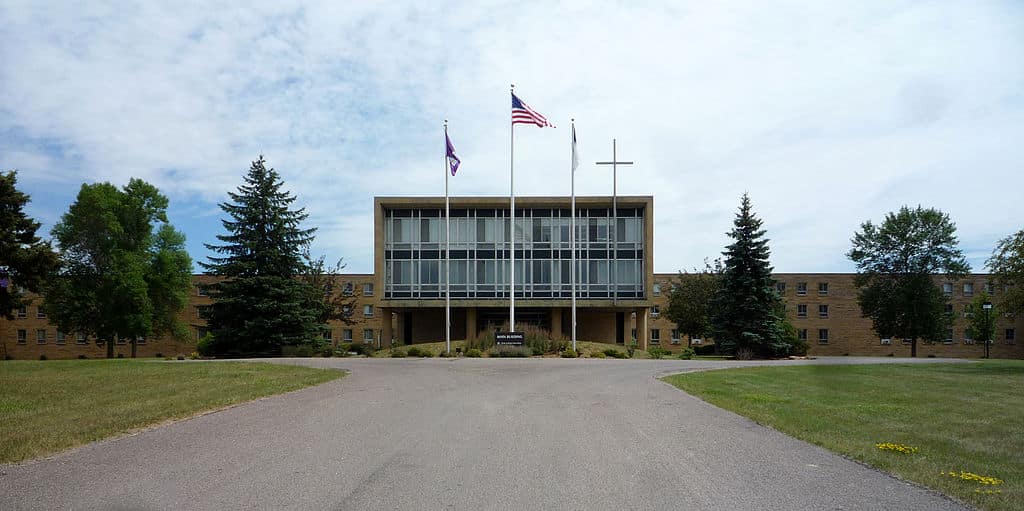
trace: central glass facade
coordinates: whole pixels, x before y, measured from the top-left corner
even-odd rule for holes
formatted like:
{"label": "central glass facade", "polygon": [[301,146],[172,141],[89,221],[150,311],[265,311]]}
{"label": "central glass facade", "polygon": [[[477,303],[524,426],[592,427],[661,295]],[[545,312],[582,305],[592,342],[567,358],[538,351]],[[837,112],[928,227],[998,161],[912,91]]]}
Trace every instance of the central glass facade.
{"label": "central glass facade", "polygon": [[[613,246],[611,208],[585,208],[578,210],[576,219],[577,259],[577,297],[583,299],[644,299],[644,221],[642,208],[618,208],[617,242]],[[443,209],[386,209],[384,213],[385,299],[444,299],[445,222]],[[507,299],[509,295],[510,253],[509,210],[483,208],[451,209],[451,287],[451,298],[456,299]],[[516,239],[515,283],[517,299],[571,299],[570,209],[532,208],[516,211],[515,233]]]}

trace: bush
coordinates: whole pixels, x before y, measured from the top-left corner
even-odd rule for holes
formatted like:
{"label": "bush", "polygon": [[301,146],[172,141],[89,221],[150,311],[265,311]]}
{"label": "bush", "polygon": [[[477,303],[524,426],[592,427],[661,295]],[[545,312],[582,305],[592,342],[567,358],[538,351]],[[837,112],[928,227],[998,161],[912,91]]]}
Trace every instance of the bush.
{"label": "bush", "polygon": [[398,348],[394,349],[392,349],[390,355],[391,358],[405,358],[407,355],[406,351],[402,349]]}
{"label": "bush", "polygon": [[48,360],[45,354],[41,354],[39,358],[39,360],[44,361]]}
{"label": "bush", "polygon": [[[180,361],[185,360],[185,356],[181,354],[178,354],[176,359]],[[84,356],[81,357],[84,358]]]}
{"label": "bush", "polygon": [[188,356],[189,359],[191,360],[195,360],[201,358],[198,352],[191,352]]}
{"label": "bush", "polygon": [[409,357],[422,357],[429,358],[433,357],[433,352],[425,348],[421,348],[416,346],[413,346],[408,349],[407,353]]}
{"label": "bush", "polygon": [[745,347],[741,347],[736,349],[734,356],[735,360],[752,360],[754,357],[754,353],[752,349]]}
{"label": "bush", "polygon": [[329,358],[334,356],[334,348],[331,346],[327,346],[321,350],[321,356],[325,358]]}
{"label": "bush", "polygon": [[606,359],[606,354],[603,352],[595,352],[590,354],[590,358]]}
{"label": "bush", "polygon": [[653,359],[661,359],[666,356],[670,355],[670,352],[664,348],[660,347],[653,347],[648,349],[649,356]]}
{"label": "bush", "polygon": [[630,355],[614,348],[609,348],[602,351],[602,353],[608,357],[620,359],[630,358]]}
{"label": "bush", "polygon": [[576,358],[579,356],[577,352],[571,348],[566,348],[565,350],[561,352],[561,357],[564,358]]}
{"label": "bush", "polygon": [[350,344],[345,344],[346,350],[357,354],[362,355],[370,356],[377,350],[372,344],[362,343],[352,343]]}
{"label": "bush", "polygon": [[511,346],[503,346],[501,347],[495,347],[488,351],[488,357],[505,358],[525,358],[529,356],[532,348]]}
{"label": "bush", "polygon": [[212,356],[214,353],[214,337],[212,333],[206,333],[197,343],[197,351],[200,355],[207,356]]}
{"label": "bush", "polygon": [[312,346],[305,344],[300,345],[286,345],[281,347],[281,357],[312,357],[314,354],[314,350]]}
{"label": "bush", "polygon": [[124,354],[122,353],[118,353],[117,356],[118,359],[122,359],[124,358]]}
{"label": "bush", "polygon": [[468,350],[475,349],[482,353],[494,346],[495,342],[494,332],[490,331],[486,331],[477,336],[477,338],[472,340],[466,340],[465,347],[468,357]]}
{"label": "bush", "polygon": [[470,348],[465,351],[465,356],[469,358],[480,358],[482,355],[482,351],[476,348]]}
{"label": "bush", "polygon": [[679,359],[684,360],[689,360],[694,358],[695,354],[695,350],[689,347],[684,347],[681,351],[678,356]]}
{"label": "bush", "polygon": [[715,354],[715,345],[699,345],[692,348],[696,356],[709,356]]}
{"label": "bush", "polygon": [[445,350],[441,350],[437,355],[437,357],[442,358],[447,358],[452,356],[452,354],[450,354],[446,351]]}
{"label": "bush", "polygon": [[153,356],[156,358],[162,358],[164,357],[163,354],[158,352]]}

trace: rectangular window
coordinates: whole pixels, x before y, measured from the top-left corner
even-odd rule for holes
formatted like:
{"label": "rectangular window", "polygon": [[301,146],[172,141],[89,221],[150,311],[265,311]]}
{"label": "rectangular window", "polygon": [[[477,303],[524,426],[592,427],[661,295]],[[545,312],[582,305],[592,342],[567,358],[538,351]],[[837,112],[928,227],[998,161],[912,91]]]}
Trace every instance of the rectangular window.
{"label": "rectangular window", "polygon": [[44,311],[42,306],[38,306],[40,307],[37,307],[37,311],[36,318],[43,319],[47,317]]}
{"label": "rectangular window", "polygon": [[1015,328],[1007,328],[1004,332],[1004,337],[1007,344],[1015,344]]}
{"label": "rectangular window", "polygon": [[27,316],[27,306],[22,306],[18,309],[17,316],[19,318],[26,318]]}
{"label": "rectangular window", "polygon": [[819,317],[822,318],[828,318],[829,316],[829,306],[825,304],[820,304],[818,307],[819,313]]}
{"label": "rectangular window", "polygon": [[818,294],[821,295],[828,295],[829,293],[829,283],[825,282],[819,282],[818,285]]}
{"label": "rectangular window", "polygon": [[944,310],[947,315],[952,315],[954,311],[953,306],[951,303],[946,303],[944,306]]}
{"label": "rectangular window", "polygon": [[951,283],[944,283],[943,286],[943,293],[948,296],[952,295],[953,291],[953,284]]}
{"label": "rectangular window", "polygon": [[137,336],[135,340],[136,344],[139,345],[143,345],[147,343],[147,340],[145,336]]}
{"label": "rectangular window", "polygon": [[881,338],[880,340],[880,344],[883,345],[890,345],[893,343],[892,342],[891,338]]}
{"label": "rectangular window", "polygon": [[964,283],[963,286],[963,292],[964,296],[973,296],[974,292],[974,284],[972,283]]}
{"label": "rectangular window", "polygon": [[799,329],[798,332],[798,339],[801,340],[806,341],[808,337],[808,331],[805,327],[804,329]]}
{"label": "rectangular window", "polygon": [[116,336],[116,344],[122,345],[126,344],[127,339],[124,337],[120,336]]}
{"label": "rectangular window", "polygon": [[651,308],[650,313],[651,317],[659,317],[660,315],[660,310],[659,306],[655,305],[654,304]]}
{"label": "rectangular window", "polygon": [[364,343],[369,343],[373,341],[374,339],[373,329],[364,329],[363,332],[363,339]]}
{"label": "rectangular window", "polygon": [[332,340],[332,332],[330,329],[326,329],[321,332],[321,335],[322,339],[327,340]]}
{"label": "rectangular window", "polygon": [[990,295],[994,294],[995,290],[994,286],[992,282],[986,282],[984,286],[984,289],[986,293]]}
{"label": "rectangular window", "polygon": [[373,307],[372,305],[364,305],[363,309],[363,313],[364,317],[372,317],[374,316],[374,312]]}
{"label": "rectangular window", "polygon": [[969,328],[968,328],[964,330],[964,344],[974,344],[974,338],[973,331]]}
{"label": "rectangular window", "polygon": [[343,329],[343,335],[342,340],[345,342],[352,342],[353,338],[353,330],[351,329]]}
{"label": "rectangular window", "polygon": [[678,329],[672,329],[671,332],[671,344],[677,345],[680,344],[680,334]]}
{"label": "rectangular window", "polygon": [[56,334],[56,344],[61,345],[67,344],[66,343],[66,336],[64,332],[58,330]]}
{"label": "rectangular window", "polygon": [[22,345],[26,344],[27,338],[27,331],[23,329],[19,329],[18,331],[17,329],[17,344],[21,344]]}
{"label": "rectangular window", "polygon": [[342,313],[343,317],[350,317],[352,314],[351,306],[349,305],[343,305],[342,308]]}
{"label": "rectangular window", "polygon": [[[953,340],[953,330],[951,329],[947,329],[945,334],[944,343],[947,344],[952,344]],[[971,344],[967,342],[966,343],[966,338],[964,343]]]}
{"label": "rectangular window", "polygon": [[363,295],[366,296],[373,296],[374,294],[374,284],[372,283],[364,283],[363,286]]}
{"label": "rectangular window", "polygon": [[197,296],[208,296],[208,292],[205,286],[199,285],[200,286],[196,286],[197,290]]}
{"label": "rectangular window", "polygon": [[342,292],[345,296],[349,296],[353,295],[354,291],[354,286],[351,282],[347,282],[343,284],[342,288]]}
{"label": "rectangular window", "polygon": [[818,340],[819,344],[827,344],[829,341],[829,329],[818,329]]}
{"label": "rectangular window", "polygon": [[86,344],[87,340],[86,334],[82,333],[76,333],[76,344],[82,345]]}
{"label": "rectangular window", "polygon": [[650,339],[649,339],[651,344],[660,344],[660,329],[651,329],[650,332]]}
{"label": "rectangular window", "polygon": [[805,282],[799,282],[798,281],[797,286],[796,294],[800,296],[803,296],[807,294],[807,283]]}
{"label": "rectangular window", "polygon": [[45,344],[46,342],[46,330],[44,329],[37,329],[36,331],[37,343],[40,344]]}
{"label": "rectangular window", "polygon": [[660,296],[661,294],[661,285],[658,283],[654,283],[652,291],[654,296]]}
{"label": "rectangular window", "polygon": [[798,304],[797,307],[797,317],[800,318],[806,318],[807,316],[807,305],[805,304]]}
{"label": "rectangular window", "polygon": [[780,295],[785,294],[786,288],[786,283],[784,282],[776,282],[776,289],[777,291]]}

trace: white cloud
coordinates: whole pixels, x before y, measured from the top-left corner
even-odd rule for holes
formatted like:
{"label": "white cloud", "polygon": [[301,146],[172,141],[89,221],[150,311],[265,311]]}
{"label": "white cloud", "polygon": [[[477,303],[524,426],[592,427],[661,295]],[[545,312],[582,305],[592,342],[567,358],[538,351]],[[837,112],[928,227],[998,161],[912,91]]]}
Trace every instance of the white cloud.
{"label": "white cloud", "polygon": [[29,3],[0,6],[0,135],[0,166],[22,168],[21,180],[45,195],[53,181],[148,179],[186,206],[179,211],[191,238],[212,237],[210,209],[239,183],[248,162],[262,151],[320,226],[318,248],[349,261],[351,271],[371,271],[372,195],[442,194],[441,122],[446,117],[465,166],[451,184],[454,195],[508,194],[508,84],[514,82],[521,97],[560,126],[557,130],[516,128],[517,194],[544,195],[569,192],[568,117],[576,116],[584,160],[577,185],[580,194],[608,194],[611,172],[585,163],[610,158],[611,138],[619,139],[620,157],[637,161],[620,175],[620,193],[656,196],[656,269],[664,272],[697,265],[720,252],[741,193],[748,191],[772,238],[773,260],[778,271],[849,270],[843,255],[858,224],[906,204],[925,204],[951,213],[970,252],[984,254],[996,239],[1021,228],[1011,209],[1023,181],[1018,172],[1024,127],[1023,11],[1018,4],[877,3],[852,5],[667,3],[663,5],[502,3],[432,6],[419,3],[321,2],[294,9],[274,3],[215,9],[204,4],[130,5],[92,2],[74,9]]}

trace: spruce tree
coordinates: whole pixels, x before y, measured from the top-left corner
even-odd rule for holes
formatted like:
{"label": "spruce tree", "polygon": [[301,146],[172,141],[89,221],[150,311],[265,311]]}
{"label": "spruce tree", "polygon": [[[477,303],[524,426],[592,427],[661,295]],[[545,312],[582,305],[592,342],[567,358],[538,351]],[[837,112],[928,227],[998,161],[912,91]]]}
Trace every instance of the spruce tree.
{"label": "spruce tree", "polygon": [[727,234],[735,241],[724,250],[724,268],[719,279],[719,285],[711,304],[711,326],[716,345],[720,353],[735,353],[741,356],[749,354],[765,357],[787,354],[789,349],[782,310],[782,301],[776,290],[769,261],[770,252],[761,221],[753,213],[748,195],[744,193],[739,211],[734,221],[734,228]]}
{"label": "spruce tree", "polygon": [[204,313],[214,339],[212,349],[215,354],[233,356],[278,356],[283,346],[317,342],[323,324],[319,319],[322,306],[316,302],[317,293],[311,291],[307,283],[298,278],[306,269],[303,252],[313,238],[315,228],[303,229],[300,224],[309,216],[304,209],[290,209],[296,197],[281,189],[284,183],[273,168],[267,169],[262,154],[251,166],[236,194],[229,191],[230,202],[221,203],[220,207],[230,218],[221,221],[227,233],[216,237],[223,244],[205,246],[219,255],[209,257],[209,262],[199,264],[211,274],[223,278],[207,289],[215,303]]}
{"label": "spruce tree", "polygon": [[13,319],[12,310],[27,305],[27,301],[21,290],[38,293],[46,276],[58,267],[58,258],[52,249],[50,243],[40,239],[35,233],[41,225],[25,214],[23,209],[29,201],[29,196],[16,189],[17,175],[15,171],[0,173],[0,316]]}

